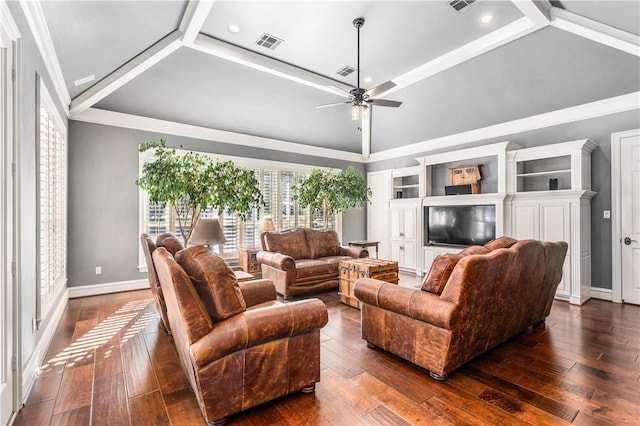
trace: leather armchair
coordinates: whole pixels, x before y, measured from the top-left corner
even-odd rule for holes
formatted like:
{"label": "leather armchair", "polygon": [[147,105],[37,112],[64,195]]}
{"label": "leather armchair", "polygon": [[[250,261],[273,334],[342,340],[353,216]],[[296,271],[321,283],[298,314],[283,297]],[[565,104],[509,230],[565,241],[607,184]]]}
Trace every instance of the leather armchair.
{"label": "leather armchair", "polygon": [[230,267],[225,261],[200,245],[177,252],[175,259],[165,248],[157,248],[152,255],[166,302],[168,316],[181,365],[195,393],[204,419],[211,425],[224,424],[230,415],[295,391],[312,392],[320,377],[320,350],[319,331],[328,321],[327,311],[323,302],[317,299],[304,300],[286,304],[277,301],[274,284],[267,279],[238,283]]}

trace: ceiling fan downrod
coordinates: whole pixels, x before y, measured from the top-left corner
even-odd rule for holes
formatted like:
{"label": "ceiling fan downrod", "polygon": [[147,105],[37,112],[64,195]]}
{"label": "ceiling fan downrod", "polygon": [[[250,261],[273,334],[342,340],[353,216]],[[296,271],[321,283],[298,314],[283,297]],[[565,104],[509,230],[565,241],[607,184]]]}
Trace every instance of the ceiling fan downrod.
{"label": "ceiling fan downrod", "polygon": [[353,24],[354,26],[357,30],[357,88],[359,92],[360,86],[360,29],[364,24],[365,21],[363,17],[360,17],[353,20]]}

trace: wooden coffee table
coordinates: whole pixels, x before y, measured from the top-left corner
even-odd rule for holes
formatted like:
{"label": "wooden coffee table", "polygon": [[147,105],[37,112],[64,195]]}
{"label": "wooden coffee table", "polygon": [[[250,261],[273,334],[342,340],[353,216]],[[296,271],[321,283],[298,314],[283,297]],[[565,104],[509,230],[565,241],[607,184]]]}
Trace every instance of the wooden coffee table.
{"label": "wooden coffee table", "polygon": [[340,302],[359,309],[360,303],[354,295],[354,285],[356,280],[363,277],[374,278],[394,284],[398,284],[398,262],[371,258],[364,258],[356,259],[348,258],[340,261],[339,267],[340,275],[340,286],[339,290]]}

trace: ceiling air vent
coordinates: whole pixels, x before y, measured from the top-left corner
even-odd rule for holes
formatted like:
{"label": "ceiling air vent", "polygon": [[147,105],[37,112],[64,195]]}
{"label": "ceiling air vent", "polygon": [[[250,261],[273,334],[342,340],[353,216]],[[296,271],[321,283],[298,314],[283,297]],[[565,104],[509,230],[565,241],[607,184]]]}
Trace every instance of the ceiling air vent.
{"label": "ceiling air vent", "polygon": [[274,50],[281,44],[284,40],[269,34],[265,33],[262,34],[262,35],[256,42],[257,45]]}
{"label": "ceiling air vent", "polygon": [[336,71],[336,73],[342,76],[348,76],[357,70],[353,67],[346,65]]}
{"label": "ceiling air vent", "polygon": [[471,5],[477,0],[453,0],[449,2],[449,5],[459,12]]}

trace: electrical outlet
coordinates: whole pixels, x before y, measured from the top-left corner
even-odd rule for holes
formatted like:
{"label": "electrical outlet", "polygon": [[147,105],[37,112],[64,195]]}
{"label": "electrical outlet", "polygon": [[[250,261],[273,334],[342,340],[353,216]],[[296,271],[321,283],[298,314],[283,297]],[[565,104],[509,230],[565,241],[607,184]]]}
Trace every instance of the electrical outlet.
{"label": "electrical outlet", "polygon": [[98,266],[95,269],[95,273],[96,275],[100,275],[102,272],[101,268],[102,267]]}
{"label": "electrical outlet", "polygon": [[611,215],[611,214],[610,210],[604,210],[603,213],[603,218],[606,219],[610,219]]}

